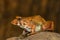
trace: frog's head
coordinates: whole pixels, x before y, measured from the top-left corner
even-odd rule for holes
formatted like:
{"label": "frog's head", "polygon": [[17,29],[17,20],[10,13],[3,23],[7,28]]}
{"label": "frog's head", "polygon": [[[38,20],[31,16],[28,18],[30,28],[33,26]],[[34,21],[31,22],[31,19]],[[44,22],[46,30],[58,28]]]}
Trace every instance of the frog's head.
{"label": "frog's head", "polygon": [[11,21],[11,24],[15,25],[19,24],[17,23],[23,18],[19,16],[15,16],[17,17]]}
{"label": "frog's head", "polygon": [[22,28],[26,28],[30,26],[27,26],[31,23],[30,22],[29,20],[26,20],[19,16],[15,16],[17,17],[15,19],[11,21],[11,24],[16,25]]}

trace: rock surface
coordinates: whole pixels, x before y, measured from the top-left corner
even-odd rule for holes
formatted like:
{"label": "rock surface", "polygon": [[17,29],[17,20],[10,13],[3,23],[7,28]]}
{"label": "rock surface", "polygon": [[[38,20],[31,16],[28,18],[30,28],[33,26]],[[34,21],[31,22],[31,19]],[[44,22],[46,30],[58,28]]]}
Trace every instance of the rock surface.
{"label": "rock surface", "polygon": [[9,40],[60,40],[60,34],[52,32],[41,32],[30,36],[23,39],[18,38],[20,37],[14,37],[6,39]]}

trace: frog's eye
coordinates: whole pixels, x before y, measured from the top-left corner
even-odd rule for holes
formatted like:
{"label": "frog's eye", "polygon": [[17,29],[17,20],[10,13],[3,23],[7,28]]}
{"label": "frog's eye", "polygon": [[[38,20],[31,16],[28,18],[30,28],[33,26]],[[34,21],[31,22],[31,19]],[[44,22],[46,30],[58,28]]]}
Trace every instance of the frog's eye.
{"label": "frog's eye", "polygon": [[17,20],[21,20],[21,18],[17,18]]}
{"label": "frog's eye", "polygon": [[26,25],[26,23],[23,23],[23,25]]}
{"label": "frog's eye", "polygon": [[17,18],[21,18],[23,17],[17,16],[15,17]]}
{"label": "frog's eye", "polygon": [[23,18],[19,16],[16,16],[17,21],[18,20],[21,20]]}

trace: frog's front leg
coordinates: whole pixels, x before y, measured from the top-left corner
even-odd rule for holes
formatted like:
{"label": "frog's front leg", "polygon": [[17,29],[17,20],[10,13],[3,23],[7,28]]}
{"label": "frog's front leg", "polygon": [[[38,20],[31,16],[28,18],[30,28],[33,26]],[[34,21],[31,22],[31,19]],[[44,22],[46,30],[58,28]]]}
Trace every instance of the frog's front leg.
{"label": "frog's front leg", "polygon": [[29,32],[25,30],[24,30],[22,34],[22,35],[26,37],[29,36],[30,32]]}
{"label": "frog's front leg", "polygon": [[24,30],[23,30],[22,34],[19,36],[21,40],[22,39],[25,38],[25,34],[26,34]]}
{"label": "frog's front leg", "polygon": [[35,33],[35,25],[33,25],[31,29],[31,31],[30,35],[36,34]]}
{"label": "frog's front leg", "polygon": [[22,33],[22,35],[25,35],[26,34],[25,29]]}

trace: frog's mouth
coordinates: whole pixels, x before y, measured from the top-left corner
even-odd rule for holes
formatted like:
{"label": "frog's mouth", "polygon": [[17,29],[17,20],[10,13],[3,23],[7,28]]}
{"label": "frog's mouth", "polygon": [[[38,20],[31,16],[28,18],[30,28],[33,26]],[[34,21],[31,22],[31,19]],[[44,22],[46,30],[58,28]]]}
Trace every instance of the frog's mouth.
{"label": "frog's mouth", "polygon": [[26,26],[28,25],[23,25],[19,22],[21,21],[18,21],[17,26],[18,26],[23,29],[29,32],[31,31],[31,28],[29,27]]}

